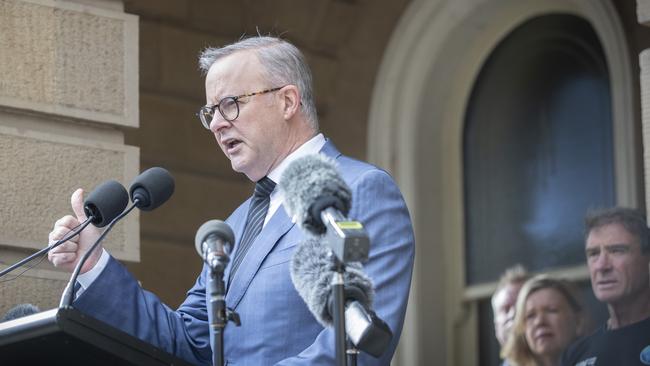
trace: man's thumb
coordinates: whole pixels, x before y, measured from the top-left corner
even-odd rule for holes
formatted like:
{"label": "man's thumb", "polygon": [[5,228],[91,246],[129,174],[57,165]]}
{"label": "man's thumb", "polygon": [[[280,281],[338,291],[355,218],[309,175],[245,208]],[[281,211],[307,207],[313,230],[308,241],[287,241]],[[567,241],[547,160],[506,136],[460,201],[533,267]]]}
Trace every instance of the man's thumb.
{"label": "man's thumb", "polygon": [[86,221],[87,217],[84,211],[83,189],[79,188],[72,194],[71,199],[71,203],[72,209],[75,215],[80,222]]}

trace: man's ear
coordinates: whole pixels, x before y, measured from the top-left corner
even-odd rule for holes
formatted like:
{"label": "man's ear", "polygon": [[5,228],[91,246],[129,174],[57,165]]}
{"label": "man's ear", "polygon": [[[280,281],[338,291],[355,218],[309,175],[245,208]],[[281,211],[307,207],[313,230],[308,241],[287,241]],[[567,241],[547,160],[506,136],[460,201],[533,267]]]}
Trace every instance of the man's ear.
{"label": "man's ear", "polygon": [[287,120],[291,119],[298,111],[300,107],[301,101],[300,94],[298,88],[294,85],[287,85],[281,89],[278,93],[282,99],[282,111],[284,119]]}

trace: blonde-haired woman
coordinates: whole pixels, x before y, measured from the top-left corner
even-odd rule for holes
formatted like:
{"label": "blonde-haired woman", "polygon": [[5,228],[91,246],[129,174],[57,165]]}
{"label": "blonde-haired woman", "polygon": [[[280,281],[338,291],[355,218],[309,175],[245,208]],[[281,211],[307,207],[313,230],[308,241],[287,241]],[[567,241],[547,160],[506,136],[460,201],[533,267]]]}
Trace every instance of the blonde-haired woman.
{"label": "blonde-haired woman", "polygon": [[561,355],[571,342],[580,335],[584,317],[582,307],[571,285],[566,281],[552,278],[545,275],[539,275],[532,278],[525,283],[520,291],[517,299],[514,324],[509,338],[502,351],[502,357],[506,359],[511,366],[555,366],[560,365]]}

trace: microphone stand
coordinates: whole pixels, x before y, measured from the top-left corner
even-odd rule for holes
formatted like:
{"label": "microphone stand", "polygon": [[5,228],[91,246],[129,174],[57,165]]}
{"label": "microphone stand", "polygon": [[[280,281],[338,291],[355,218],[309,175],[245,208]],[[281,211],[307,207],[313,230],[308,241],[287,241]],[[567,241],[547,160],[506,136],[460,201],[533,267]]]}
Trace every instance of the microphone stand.
{"label": "microphone stand", "polygon": [[346,344],[347,342],[347,358],[348,366],[357,366],[357,359],[358,355],[360,352],[354,345],[350,339],[348,338]]}
{"label": "microphone stand", "polygon": [[239,315],[226,307],[225,296],[224,270],[229,261],[228,255],[223,255],[204,259],[209,269],[209,276],[208,283],[211,314],[211,318],[210,327],[214,334],[212,346],[213,354],[213,366],[224,366],[224,336],[223,331],[228,321],[233,321],[237,327],[241,325]]}
{"label": "microphone stand", "polygon": [[335,327],[335,348],[337,363],[340,366],[347,366],[346,353],[346,341],[345,318],[345,310],[344,279],[345,267],[344,263],[339,260],[338,257],[331,252],[334,259],[335,271],[332,278],[332,290],[334,294],[334,303],[333,320]]}
{"label": "microphone stand", "polygon": [[0,277],[2,277],[8,273],[28,262],[37,257],[53,249],[67,241],[73,237],[79,234],[84,228],[90,224],[94,216],[90,216],[82,223],[73,230],[68,233],[65,237],[54,243],[44,248],[22,260],[9,267],[4,270],[0,271]]}

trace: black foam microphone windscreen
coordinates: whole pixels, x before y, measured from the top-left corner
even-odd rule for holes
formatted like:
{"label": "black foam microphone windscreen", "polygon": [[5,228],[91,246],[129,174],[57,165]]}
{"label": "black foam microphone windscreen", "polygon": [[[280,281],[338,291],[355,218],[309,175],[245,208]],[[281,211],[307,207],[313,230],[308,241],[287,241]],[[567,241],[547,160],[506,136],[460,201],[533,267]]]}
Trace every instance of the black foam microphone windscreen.
{"label": "black foam microphone windscreen", "polygon": [[[299,245],[295,251],[290,266],[292,282],[297,291],[319,323],[326,327],[332,325],[333,320],[329,305],[333,296],[331,284],[335,269],[333,258],[329,254],[329,249],[316,239],[309,239]],[[354,296],[354,300],[358,301],[370,309],[374,296],[374,290],[372,281],[363,271],[360,263],[351,263],[346,266],[344,277],[345,288],[354,289],[353,293],[360,293],[364,296]]]}
{"label": "black foam microphone windscreen", "polygon": [[319,213],[327,207],[333,207],[340,211],[345,216],[350,210],[352,198],[350,189],[340,175],[333,160],[319,154],[314,154],[295,159],[285,170],[279,182],[279,187],[284,193],[284,206],[288,213],[300,227],[316,235],[321,235],[327,232]]}
{"label": "black foam microphone windscreen", "polygon": [[175,186],[174,179],[166,169],[159,167],[154,167],[145,171],[135,178],[129,189],[131,199],[139,209],[146,211],[150,211],[160,206],[170,198],[174,191]]}
{"label": "black foam microphone windscreen", "polygon": [[92,191],[84,202],[84,211],[88,217],[94,217],[91,221],[96,227],[104,227],[116,217],[123,212],[127,205],[129,200],[127,191],[120,183],[114,180],[110,180],[101,184]]}

